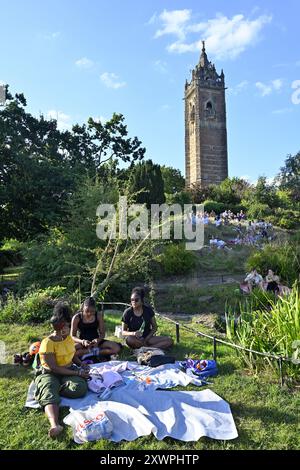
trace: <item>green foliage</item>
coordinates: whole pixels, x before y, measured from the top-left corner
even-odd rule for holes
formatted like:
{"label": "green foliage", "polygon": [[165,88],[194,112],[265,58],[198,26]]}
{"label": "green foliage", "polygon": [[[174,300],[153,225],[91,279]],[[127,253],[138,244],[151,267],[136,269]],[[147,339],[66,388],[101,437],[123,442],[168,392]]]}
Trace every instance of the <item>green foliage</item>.
{"label": "green foliage", "polygon": [[8,323],[17,323],[21,324],[32,323],[39,323],[44,322],[50,319],[55,301],[65,295],[65,288],[58,286],[53,287],[42,290],[35,290],[26,294],[23,298],[16,298],[12,295],[9,295],[7,301],[0,311],[0,321]]}
{"label": "green foliage", "polygon": [[294,281],[299,280],[300,264],[300,249],[299,238],[298,240],[282,243],[276,243],[265,245],[262,250],[253,252],[247,260],[246,264],[248,272],[249,270],[256,269],[263,275],[267,274],[268,269],[271,269],[280,276],[281,280],[289,285],[292,285]]}
{"label": "green foliage", "polygon": [[86,176],[93,177],[100,176],[107,182],[108,169],[103,170],[103,165],[115,159],[130,163],[143,158],[145,151],[137,137],[128,138],[128,131],[121,114],[114,114],[112,119],[103,124],[90,118],[87,125],[74,125],[71,131],[58,131],[56,120],[47,120],[42,116],[36,118],[26,111],[26,101],[23,95],[15,95],[14,99],[9,92],[7,104],[0,112],[0,205],[1,209],[0,232],[6,237],[12,237],[22,240],[32,239],[38,234],[47,233],[51,227],[63,227],[68,220],[68,204],[77,186]]}
{"label": "green foliage", "polygon": [[224,211],[227,207],[224,203],[220,202],[212,201],[208,200],[204,202],[204,207],[205,211],[209,212],[213,211],[217,214],[219,214]]}
{"label": "green foliage", "polygon": [[168,275],[172,275],[183,274],[187,273],[194,269],[196,265],[196,258],[194,254],[190,251],[186,250],[184,244],[168,244],[165,248],[162,254],[158,255],[156,258],[162,268],[163,272]]}
{"label": "green foliage", "polygon": [[166,193],[166,203],[169,204],[180,204],[183,208],[184,204],[191,204],[192,202],[191,194],[187,191],[180,191],[178,192],[173,193],[175,194],[170,194]]}
{"label": "green foliage", "polygon": [[177,193],[183,191],[185,186],[185,179],[182,175],[180,171],[180,170],[170,167],[164,165],[160,167],[161,170],[161,174],[164,182],[164,189],[166,193],[171,194]]}
{"label": "green foliage", "polygon": [[247,215],[248,219],[262,219],[266,217],[267,216],[272,214],[272,211],[270,207],[266,204],[265,204],[257,202],[250,205],[247,211]]}
{"label": "green foliage", "polygon": [[[286,358],[292,359],[294,351],[293,342],[299,339],[300,335],[300,300],[298,288],[295,284],[291,293],[288,297],[279,297],[277,301],[268,298],[269,308],[255,310],[250,306],[241,312],[236,328],[233,328],[232,315],[227,315],[227,325],[230,337],[236,338],[237,342],[244,347],[263,353],[269,353]],[[261,359],[261,357],[245,351],[239,350],[238,354],[246,365],[252,368],[261,368],[266,366],[278,369],[278,363],[266,358]],[[286,362],[285,371],[290,377],[300,378],[300,372],[299,367],[290,362]]]}
{"label": "green foliage", "polygon": [[24,243],[21,242],[15,239],[5,239],[2,244],[0,248],[0,273],[4,270],[2,269],[12,266],[14,266],[20,263],[22,259],[21,252],[24,247]]}
{"label": "green foliage", "polygon": [[70,214],[68,222],[65,224],[64,231],[53,228],[47,236],[41,236],[27,246],[24,251],[24,271],[20,281],[20,288],[23,290],[31,286],[44,288],[58,284],[65,287],[70,291],[80,288],[85,296],[89,293],[91,286],[92,272],[97,262],[97,253],[106,246],[106,242],[97,238],[96,231],[97,222],[96,209],[102,203],[116,204],[119,195],[116,182],[112,178],[107,186],[101,181],[87,178],[80,186],[70,202],[68,209]]}
{"label": "green foliage", "polygon": [[136,193],[135,201],[140,204],[146,204],[148,209],[150,208],[151,204],[161,204],[165,202],[164,187],[164,181],[162,177],[160,165],[156,164],[153,164],[152,160],[147,160],[136,165],[133,169],[131,176],[131,193]]}
{"label": "green foliage", "polygon": [[288,190],[291,198],[294,202],[299,203],[300,201],[300,151],[296,155],[292,156],[293,155],[288,155],[286,159],[284,167],[281,168],[279,174],[277,178],[280,184],[280,189]]}

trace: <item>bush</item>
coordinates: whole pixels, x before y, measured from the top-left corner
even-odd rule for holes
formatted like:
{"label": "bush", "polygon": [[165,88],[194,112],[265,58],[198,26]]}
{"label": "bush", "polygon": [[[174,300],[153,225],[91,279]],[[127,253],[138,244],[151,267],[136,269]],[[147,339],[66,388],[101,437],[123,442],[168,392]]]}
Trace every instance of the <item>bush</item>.
{"label": "bush", "polygon": [[179,204],[182,206],[184,206],[184,204],[191,204],[192,202],[191,194],[185,191],[179,191],[181,192],[176,192],[173,194],[167,193],[165,194],[166,198],[166,203],[169,204]]}
{"label": "bush", "polygon": [[299,280],[300,255],[300,246],[299,241],[295,241],[278,245],[276,243],[267,245],[260,251],[251,254],[246,263],[247,270],[257,269],[262,275],[266,275],[269,268],[272,269],[275,273],[279,275],[281,279],[289,285],[293,285],[294,281]]}
{"label": "bush", "polygon": [[7,302],[0,311],[0,321],[10,323],[19,323],[23,324],[30,323],[41,323],[49,320],[52,314],[54,303],[65,294],[65,288],[58,286],[54,287],[41,290],[36,290],[27,294],[22,298],[16,298],[12,295],[9,295]]}
{"label": "bush", "polygon": [[255,203],[251,205],[250,205],[247,212],[247,215],[249,219],[261,219],[266,217],[267,216],[272,215],[272,209],[266,204],[259,203]]}
{"label": "bush", "polygon": [[0,272],[2,272],[6,267],[13,266],[20,264],[22,260],[21,252],[25,244],[17,240],[13,239],[5,239],[0,249]]}
{"label": "bush", "polygon": [[[238,344],[262,353],[269,353],[291,359],[294,357],[295,351],[293,345],[294,341],[298,339],[300,334],[300,300],[298,288],[294,285],[292,292],[288,297],[279,297],[276,302],[269,298],[269,308],[254,310],[248,307],[241,312],[236,328],[234,328],[234,322],[235,318],[231,314],[227,315],[227,334],[232,339],[236,339]],[[238,353],[240,357],[246,365],[252,368],[264,368],[267,364],[277,370],[278,365],[277,361],[270,361],[248,352],[239,349]],[[289,376],[299,379],[299,365],[287,361],[285,369]]]}
{"label": "bush", "polygon": [[224,203],[220,202],[212,201],[208,200],[204,202],[204,207],[205,211],[209,212],[213,211],[217,214],[219,214],[223,212],[227,209],[227,207]]}
{"label": "bush", "polygon": [[157,256],[156,260],[159,262],[164,274],[171,275],[184,274],[190,271],[195,268],[196,264],[196,258],[194,254],[190,251],[186,250],[184,245],[180,244],[171,244],[167,245],[163,253]]}
{"label": "bush", "polygon": [[278,226],[281,228],[289,230],[295,228],[297,225],[296,221],[290,218],[283,217],[278,220]]}

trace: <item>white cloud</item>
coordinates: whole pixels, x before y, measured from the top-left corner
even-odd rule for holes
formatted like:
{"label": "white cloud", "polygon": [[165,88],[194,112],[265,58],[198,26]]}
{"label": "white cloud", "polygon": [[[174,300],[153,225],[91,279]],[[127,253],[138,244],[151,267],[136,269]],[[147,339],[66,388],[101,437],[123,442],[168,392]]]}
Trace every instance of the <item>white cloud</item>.
{"label": "white cloud", "polygon": [[162,111],[167,111],[171,109],[171,106],[167,104],[165,104],[161,106],[160,109]]}
{"label": "white cloud", "polygon": [[237,95],[243,91],[249,86],[249,82],[247,80],[243,80],[243,81],[239,83],[239,84],[234,87],[230,87],[228,90],[229,93],[235,95]]}
{"label": "white cloud", "polygon": [[75,65],[80,68],[91,68],[94,64],[94,62],[86,57],[82,57],[84,58],[78,59],[75,63]]}
{"label": "white cloud", "polygon": [[275,79],[277,80],[273,80],[272,83],[274,89],[276,90],[280,90],[282,88],[283,84],[283,80],[281,79]]}
{"label": "white cloud", "polygon": [[272,114],[279,115],[288,113],[292,111],[292,108],[284,108],[280,109],[274,110],[273,109]]}
{"label": "white cloud", "polygon": [[161,60],[156,60],[154,63],[154,68],[159,72],[163,74],[166,74],[167,72],[168,71],[166,62],[165,62]]}
{"label": "white cloud", "polygon": [[55,32],[48,33],[43,35],[45,39],[52,40],[54,40],[58,38],[61,34],[61,32],[57,31]]}
{"label": "white cloud", "polygon": [[[195,52],[201,50],[202,46],[202,39],[206,40],[207,49],[211,55],[218,59],[234,59],[240,55],[244,50],[252,44],[258,41],[261,31],[265,25],[271,22],[272,17],[267,15],[262,15],[254,19],[245,18],[243,14],[238,14],[230,18],[222,14],[215,15],[216,17],[200,23],[191,23],[191,10],[184,10],[164,11],[159,17],[162,23],[162,29],[157,30],[155,36],[157,38],[163,35],[171,34],[177,36],[177,40],[167,46],[167,51],[176,53]],[[188,41],[187,36],[196,33],[201,33],[199,38],[195,41]]]}
{"label": "white cloud", "polygon": [[157,19],[157,13],[155,12],[151,17],[147,23],[146,24],[150,25],[155,23]]}
{"label": "white cloud", "polygon": [[183,9],[185,10],[177,10],[169,11],[165,10],[159,15],[159,19],[161,20],[163,28],[156,31],[155,36],[156,38],[167,34],[172,34],[176,36],[181,40],[185,39],[186,34],[185,31],[186,27],[186,23],[190,20],[191,16],[191,10]]}
{"label": "white cloud", "polygon": [[58,129],[63,130],[70,130],[72,127],[71,118],[72,117],[60,111],[54,110],[49,110],[46,115],[48,119],[52,119],[57,120],[57,125]]}
{"label": "white cloud", "polygon": [[258,90],[260,91],[261,95],[262,96],[266,96],[272,93],[272,87],[271,85],[267,85],[261,82],[256,82],[256,84],[255,84]]}
{"label": "white cloud", "polygon": [[115,73],[105,72],[100,76],[101,81],[105,84],[106,87],[116,89],[126,86],[126,82],[122,82],[118,81],[119,78]]}
{"label": "white cloud", "polygon": [[283,85],[283,80],[281,79],[274,79],[276,80],[272,80],[270,83],[266,84],[262,82],[256,82],[255,86],[263,97],[271,94],[275,91],[279,92],[281,89]]}

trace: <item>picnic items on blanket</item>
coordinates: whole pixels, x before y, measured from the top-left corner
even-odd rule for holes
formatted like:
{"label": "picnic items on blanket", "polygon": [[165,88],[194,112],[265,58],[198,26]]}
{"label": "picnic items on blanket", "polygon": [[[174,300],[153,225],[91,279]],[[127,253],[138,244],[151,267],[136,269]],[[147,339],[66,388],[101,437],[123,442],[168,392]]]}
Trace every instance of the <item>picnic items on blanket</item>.
{"label": "picnic items on blanket", "polygon": [[166,364],[174,364],[175,362],[175,357],[171,356],[163,355],[155,355],[151,357],[149,361],[149,366],[152,367],[157,367]]}
{"label": "picnic items on blanket", "polygon": [[88,388],[93,392],[98,394],[104,392],[108,389],[111,389],[118,386],[122,384],[123,382],[122,376],[117,372],[113,370],[105,370],[105,369],[100,372],[98,368],[91,368],[89,372],[90,376],[90,380],[88,382]]}
{"label": "picnic items on blanket", "polygon": [[68,420],[67,424],[71,426],[73,430],[73,437],[75,442],[79,444],[90,441],[96,441],[102,439],[110,439],[113,431],[113,426],[111,422],[107,416],[104,411],[98,410],[96,414],[90,406],[87,410],[76,410],[72,411],[72,413],[68,415]]}
{"label": "picnic items on blanket", "polygon": [[205,379],[206,377],[213,376],[217,375],[218,371],[216,361],[214,360],[197,360],[188,358],[188,359],[179,363],[180,367],[187,373],[191,373],[195,375],[201,379]]}
{"label": "picnic items on blanket", "polygon": [[133,354],[136,356],[138,364],[143,365],[150,365],[150,359],[155,356],[163,356],[165,355],[164,351],[158,348],[152,347],[145,347],[145,346],[135,350]]}

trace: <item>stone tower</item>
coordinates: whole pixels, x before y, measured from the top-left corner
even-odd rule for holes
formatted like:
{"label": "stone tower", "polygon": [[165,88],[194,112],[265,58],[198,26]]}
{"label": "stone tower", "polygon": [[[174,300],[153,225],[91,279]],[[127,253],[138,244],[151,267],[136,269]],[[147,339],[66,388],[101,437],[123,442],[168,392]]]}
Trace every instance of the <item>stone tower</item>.
{"label": "stone tower", "polygon": [[227,135],[226,120],[225,85],[223,69],[220,75],[216,72],[215,65],[209,62],[205,49],[205,42],[202,40],[203,46],[199,62],[192,72],[192,78],[190,84],[186,80],[185,89],[185,148],[186,182],[187,188],[196,183],[203,187],[212,184],[218,184],[228,177]]}

